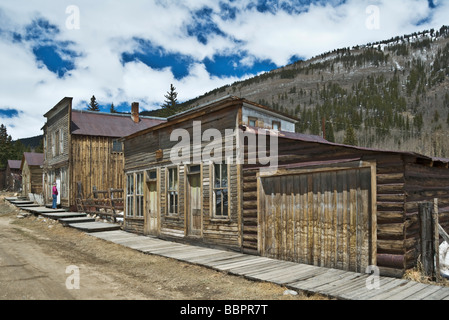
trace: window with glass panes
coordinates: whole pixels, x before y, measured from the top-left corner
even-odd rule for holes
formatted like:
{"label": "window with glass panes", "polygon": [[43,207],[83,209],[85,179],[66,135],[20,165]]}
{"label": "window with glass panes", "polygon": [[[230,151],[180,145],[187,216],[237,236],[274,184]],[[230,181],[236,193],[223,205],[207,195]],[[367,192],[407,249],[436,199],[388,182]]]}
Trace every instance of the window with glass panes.
{"label": "window with glass panes", "polygon": [[133,217],[143,217],[144,211],[144,175],[142,171],[138,173],[127,174],[127,192],[126,196],[127,206],[126,210],[127,216]]}
{"label": "window with glass panes", "polygon": [[167,204],[168,206],[167,211],[169,215],[174,215],[178,214],[178,169],[179,168],[176,167],[172,168],[168,168],[167,173],[167,187],[168,185],[167,192]]}
{"label": "window with glass panes", "polygon": [[136,192],[135,196],[136,202],[136,214],[134,214],[138,217],[143,217],[144,209],[144,186],[143,188],[144,183],[143,182],[144,176],[143,172],[141,173],[137,173],[135,174],[136,186]]}
{"label": "window with glass panes", "polygon": [[134,174],[129,174],[127,175],[126,204],[126,215],[129,216],[133,216],[134,200]]}
{"label": "window with glass panes", "polygon": [[214,168],[213,173],[214,171],[213,188],[213,202],[214,216],[219,217],[228,217],[228,175],[227,164],[214,164]]}

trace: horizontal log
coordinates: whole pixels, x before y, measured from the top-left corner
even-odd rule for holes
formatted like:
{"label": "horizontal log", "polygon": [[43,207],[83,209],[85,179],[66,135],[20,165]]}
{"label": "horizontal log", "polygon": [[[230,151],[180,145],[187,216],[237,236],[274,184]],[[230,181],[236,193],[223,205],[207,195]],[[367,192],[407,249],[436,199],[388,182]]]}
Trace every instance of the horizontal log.
{"label": "horizontal log", "polygon": [[378,184],[377,187],[377,193],[380,194],[394,194],[392,193],[403,194],[404,192],[404,183],[398,183],[394,184]]}
{"label": "horizontal log", "polygon": [[399,269],[403,269],[405,265],[405,255],[395,254],[377,254],[377,262],[378,266],[388,267],[390,268]]}
{"label": "horizontal log", "polygon": [[243,199],[244,201],[248,200],[252,200],[256,199],[257,201],[258,192],[256,191],[249,192],[245,191],[243,194]]}
{"label": "horizontal log", "polygon": [[382,211],[383,210],[394,211],[398,211],[404,208],[404,203],[402,202],[391,202],[381,201],[377,201],[377,206],[378,210]]}
{"label": "horizontal log", "polygon": [[376,179],[378,184],[384,184],[399,183],[403,183],[404,181],[404,173],[402,172],[398,173],[388,173],[378,174],[376,175]]}
{"label": "horizontal log", "polygon": [[394,223],[392,224],[378,224],[377,229],[377,230],[378,237],[386,238],[387,237],[403,237],[404,235],[405,226],[404,223]]}
{"label": "horizontal log", "polygon": [[244,211],[246,209],[257,209],[257,201],[244,201],[243,206]]}
{"label": "horizontal log", "polygon": [[243,232],[244,234],[251,233],[256,233],[257,235],[258,230],[258,226],[256,225],[251,226],[249,225],[244,225],[243,228]]}
{"label": "horizontal log", "polygon": [[397,194],[377,194],[377,201],[380,202],[404,202],[406,197],[404,193],[399,193]]}
{"label": "horizontal log", "polygon": [[243,186],[244,192],[248,192],[257,190],[257,182],[247,182],[243,184]]}
{"label": "horizontal log", "polygon": [[403,274],[404,276],[405,271],[404,269],[400,269],[385,267],[379,266],[379,271],[381,276],[391,277],[398,278],[402,278]]}
{"label": "horizontal log", "polygon": [[384,223],[399,223],[404,221],[404,212],[402,211],[377,211],[377,221],[379,224]]}
{"label": "horizontal log", "polygon": [[377,239],[377,245],[378,253],[402,254],[405,252],[404,247],[404,240],[385,240]]}

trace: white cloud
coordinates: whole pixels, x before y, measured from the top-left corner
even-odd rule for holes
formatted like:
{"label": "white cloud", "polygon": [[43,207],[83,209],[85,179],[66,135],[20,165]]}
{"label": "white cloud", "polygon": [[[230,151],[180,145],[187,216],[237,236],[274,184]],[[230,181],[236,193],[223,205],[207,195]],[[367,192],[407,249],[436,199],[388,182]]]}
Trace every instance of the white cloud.
{"label": "white cloud", "polygon": [[[151,108],[159,104],[172,82],[178,89],[180,100],[188,100],[220,86],[241,80],[235,77],[222,78],[209,74],[201,60],[211,58],[216,54],[230,54],[244,51],[248,53],[239,64],[243,66],[251,66],[256,60],[270,60],[279,66],[286,64],[293,55],[308,58],[330,50],[389,38],[432,27],[437,28],[449,22],[449,3],[445,1],[434,1],[440,8],[431,13],[426,0],[349,0],[340,5],[313,5],[301,14],[291,14],[278,9],[275,13],[257,11],[255,7],[248,9],[249,0],[227,3],[237,7],[235,19],[223,19],[219,14],[219,2],[210,0],[166,1],[133,0],[127,3],[83,0],[75,1],[80,11],[80,30],[66,29],[67,6],[75,4],[72,0],[57,1],[43,0],[37,1],[17,0],[3,2],[0,6],[0,102],[0,109],[13,108],[21,111],[19,118],[11,119],[0,119],[8,128],[14,139],[37,135],[45,120],[42,115],[65,96],[72,96],[76,106],[81,107],[81,100],[88,100],[93,93],[100,102],[118,104],[122,102],[143,101],[143,107]],[[40,68],[32,52],[33,41],[13,42],[12,32],[24,34],[25,28],[38,16],[58,26],[60,33],[55,36],[55,41],[71,41],[70,49],[82,55],[74,59],[75,67],[66,78],[60,78],[44,67]],[[177,53],[191,57],[194,62],[188,67],[189,75],[177,80],[169,68],[153,69],[140,62],[121,63],[121,53],[136,50],[138,45],[132,38],[145,39],[171,53]],[[200,43],[196,37],[187,37],[186,26],[193,22],[192,12],[207,6],[213,9],[214,13],[211,18],[226,35],[209,35],[207,44]],[[370,30],[366,28],[366,6],[374,4],[380,8],[380,30]]]}

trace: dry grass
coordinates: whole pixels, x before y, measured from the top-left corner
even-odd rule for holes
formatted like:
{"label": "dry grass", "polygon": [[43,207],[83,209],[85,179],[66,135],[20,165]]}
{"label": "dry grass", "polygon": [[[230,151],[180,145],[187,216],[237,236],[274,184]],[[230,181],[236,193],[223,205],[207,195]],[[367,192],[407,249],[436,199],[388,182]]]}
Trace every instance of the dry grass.
{"label": "dry grass", "polygon": [[423,270],[422,264],[418,259],[418,263],[416,267],[412,269],[407,270],[404,275],[403,277],[404,279],[413,281],[425,284],[437,285],[441,286],[445,286],[449,287],[449,281],[446,279],[442,278],[441,281],[435,281],[430,277],[425,275],[424,271]]}

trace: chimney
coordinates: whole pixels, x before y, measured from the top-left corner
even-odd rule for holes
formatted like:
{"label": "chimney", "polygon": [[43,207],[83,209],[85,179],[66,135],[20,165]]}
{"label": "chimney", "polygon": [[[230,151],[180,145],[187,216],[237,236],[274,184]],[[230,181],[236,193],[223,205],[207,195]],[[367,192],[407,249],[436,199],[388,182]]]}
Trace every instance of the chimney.
{"label": "chimney", "polygon": [[133,121],[133,122],[138,123],[140,121],[139,116],[139,103],[137,102],[133,102],[132,104],[131,113],[131,117]]}

